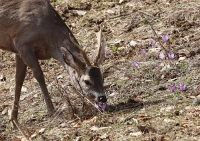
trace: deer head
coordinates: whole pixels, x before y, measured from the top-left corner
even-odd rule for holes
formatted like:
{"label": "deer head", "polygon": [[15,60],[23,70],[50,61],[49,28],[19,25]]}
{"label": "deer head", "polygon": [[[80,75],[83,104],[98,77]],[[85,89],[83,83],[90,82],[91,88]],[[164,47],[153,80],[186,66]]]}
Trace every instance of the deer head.
{"label": "deer head", "polygon": [[82,48],[78,43],[74,41],[74,38],[70,35],[69,34],[70,39],[73,43],[80,51],[83,60],[77,57],[78,56],[72,53],[74,52],[70,52],[67,48],[61,48],[63,56],[63,58],[65,62],[70,67],[66,67],[68,68],[68,73],[69,73],[72,85],[80,91],[89,99],[99,104],[104,103],[107,101],[104,90],[103,85],[103,79],[99,66],[103,61],[105,56],[105,43],[104,39],[100,38],[102,37],[101,29],[96,35],[97,35],[98,45],[98,51],[93,63],[90,62],[85,52]]}

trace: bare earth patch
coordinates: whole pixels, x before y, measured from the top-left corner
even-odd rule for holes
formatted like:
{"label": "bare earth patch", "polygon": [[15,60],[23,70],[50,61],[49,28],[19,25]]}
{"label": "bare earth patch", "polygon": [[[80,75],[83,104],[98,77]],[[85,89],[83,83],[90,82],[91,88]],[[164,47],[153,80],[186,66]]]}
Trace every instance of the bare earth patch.
{"label": "bare earth patch", "polygon": [[[131,141],[169,141],[173,140],[178,141],[200,141],[200,0],[162,0],[115,0],[111,1],[89,0],[71,1],[53,0],[52,4],[66,22],[80,43],[86,50],[90,57],[93,58],[96,41],[95,33],[101,26],[106,42],[107,51],[111,54],[106,57],[105,64],[101,66],[104,77],[104,84],[108,101],[108,105],[105,112],[101,113],[89,104],[83,104],[83,100],[74,90],[69,83],[68,77],[56,60],[40,61],[42,67],[50,94],[57,111],[53,117],[48,117],[42,93],[38,84],[34,78],[30,69],[28,71],[22,91],[20,102],[19,115],[19,123],[26,135],[32,136],[30,140],[40,141],[45,140],[61,141],[70,140],[82,141],[80,140],[98,141],[102,140]],[[1,52],[0,78],[0,141],[20,141],[26,138],[19,130],[12,129],[9,120],[9,113],[12,106],[12,100],[14,95],[15,61],[14,55],[6,52]],[[170,39],[166,42],[162,40],[163,35],[168,35]],[[168,52],[175,55],[173,59],[167,58]],[[158,57],[161,51],[166,57],[162,59]],[[182,83],[187,87],[182,91],[179,88]],[[175,86],[174,93],[170,88],[171,85]],[[156,40],[156,44],[152,46],[151,41]],[[143,49],[146,54],[141,54]]]}

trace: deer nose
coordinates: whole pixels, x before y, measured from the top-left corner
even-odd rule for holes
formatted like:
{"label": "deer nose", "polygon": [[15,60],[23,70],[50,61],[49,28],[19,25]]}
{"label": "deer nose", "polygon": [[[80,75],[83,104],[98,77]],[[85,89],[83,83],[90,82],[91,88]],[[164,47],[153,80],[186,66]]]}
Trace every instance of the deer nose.
{"label": "deer nose", "polygon": [[107,100],[106,96],[99,96],[98,98],[98,102],[105,103],[107,102]]}

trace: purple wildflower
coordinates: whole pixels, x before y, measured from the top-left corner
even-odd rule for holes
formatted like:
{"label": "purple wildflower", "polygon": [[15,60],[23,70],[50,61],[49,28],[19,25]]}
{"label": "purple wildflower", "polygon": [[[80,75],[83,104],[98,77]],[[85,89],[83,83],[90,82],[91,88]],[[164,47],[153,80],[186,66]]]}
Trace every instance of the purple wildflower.
{"label": "purple wildflower", "polygon": [[175,85],[170,85],[170,89],[173,93],[175,90]]}
{"label": "purple wildflower", "polygon": [[168,35],[164,35],[163,38],[164,42],[167,42],[169,40],[169,36]]}
{"label": "purple wildflower", "polygon": [[108,58],[111,54],[110,50],[106,50],[105,53]]}
{"label": "purple wildflower", "polygon": [[160,60],[161,59],[164,59],[165,57],[164,53],[162,51],[159,55]]}
{"label": "purple wildflower", "polygon": [[102,103],[98,105],[100,106],[98,107],[100,107],[102,111],[105,111],[105,109],[107,105],[106,103]]}
{"label": "purple wildflower", "polygon": [[169,59],[173,59],[174,58],[174,54],[173,53],[169,53],[168,55]]}
{"label": "purple wildflower", "polygon": [[137,69],[138,66],[138,62],[134,62],[133,64]]}
{"label": "purple wildflower", "polygon": [[155,46],[156,42],[155,40],[151,40],[151,45],[154,46]]}
{"label": "purple wildflower", "polygon": [[186,87],[186,85],[182,84],[180,84],[179,87],[180,91],[185,91]]}
{"label": "purple wildflower", "polygon": [[145,57],[146,56],[146,52],[143,48],[142,52],[142,56]]}

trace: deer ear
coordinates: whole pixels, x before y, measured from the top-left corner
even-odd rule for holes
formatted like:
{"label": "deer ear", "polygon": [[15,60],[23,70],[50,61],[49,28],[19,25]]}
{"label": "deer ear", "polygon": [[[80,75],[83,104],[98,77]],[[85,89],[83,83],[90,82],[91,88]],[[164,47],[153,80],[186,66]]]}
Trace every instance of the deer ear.
{"label": "deer ear", "polygon": [[80,72],[83,68],[85,65],[82,61],[75,56],[65,48],[63,47],[61,47],[61,50],[63,57],[64,60],[67,65],[73,68],[77,71]]}
{"label": "deer ear", "polygon": [[105,41],[102,37],[101,28],[100,31],[96,34],[98,43],[98,52],[96,57],[94,61],[94,66],[98,66],[104,61],[105,55]]}

